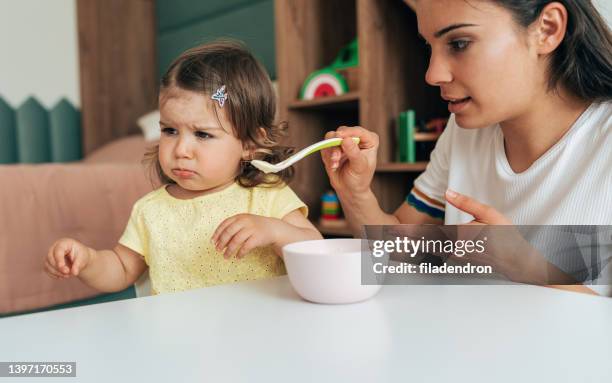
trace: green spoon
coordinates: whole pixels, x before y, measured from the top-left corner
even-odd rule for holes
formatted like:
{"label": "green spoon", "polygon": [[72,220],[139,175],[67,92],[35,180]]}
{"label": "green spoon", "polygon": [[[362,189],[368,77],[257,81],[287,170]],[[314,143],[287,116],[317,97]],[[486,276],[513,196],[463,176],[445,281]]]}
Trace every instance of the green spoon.
{"label": "green spoon", "polygon": [[[303,149],[281,162],[276,164],[272,164],[266,161],[260,160],[252,160],[251,164],[258,169],[267,174],[270,173],[275,173],[283,170],[291,166],[300,160],[311,154],[323,149],[341,145],[342,138],[330,138],[313,144]],[[358,144],[360,140],[358,137],[352,137],[353,141]]]}

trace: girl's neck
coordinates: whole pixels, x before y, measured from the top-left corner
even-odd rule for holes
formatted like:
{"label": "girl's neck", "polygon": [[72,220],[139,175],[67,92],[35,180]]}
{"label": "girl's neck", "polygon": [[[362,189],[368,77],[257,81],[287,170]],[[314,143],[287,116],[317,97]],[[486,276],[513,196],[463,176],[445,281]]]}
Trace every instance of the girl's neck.
{"label": "girl's neck", "polygon": [[558,142],[573,125],[580,116],[588,107],[590,103],[586,101],[577,99],[566,93],[557,93],[549,92],[538,98],[538,102],[532,103],[530,109],[516,118],[500,123],[504,138],[504,146],[509,165],[515,173],[520,173],[526,170],[539,158]]}

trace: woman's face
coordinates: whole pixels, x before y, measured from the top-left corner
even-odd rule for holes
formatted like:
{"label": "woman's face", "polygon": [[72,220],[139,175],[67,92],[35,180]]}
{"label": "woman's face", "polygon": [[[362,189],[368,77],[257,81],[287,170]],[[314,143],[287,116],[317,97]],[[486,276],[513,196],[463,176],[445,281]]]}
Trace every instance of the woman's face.
{"label": "woman's face", "polygon": [[529,33],[514,21],[509,11],[491,1],[475,0],[418,0],[416,3],[419,31],[431,47],[431,57],[425,80],[431,85],[439,86],[442,98],[449,102],[449,111],[455,114],[457,123],[463,128],[479,128],[510,120],[523,114],[546,87],[546,78],[542,63],[529,42]]}

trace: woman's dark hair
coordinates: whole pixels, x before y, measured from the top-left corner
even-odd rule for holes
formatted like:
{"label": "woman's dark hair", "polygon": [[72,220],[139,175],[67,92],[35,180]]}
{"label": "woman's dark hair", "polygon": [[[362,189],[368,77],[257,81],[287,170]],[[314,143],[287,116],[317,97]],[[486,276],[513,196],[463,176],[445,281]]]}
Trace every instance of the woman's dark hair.
{"label": "woman's dark hair", "polygon": [[[288,157],[294,150],[290,147],[280,146],[279,141],[287,135],[288,126],[285,121],[275,126],[276,99],[272,84],[266,70],[240,41],[223,39],[197,46],[184,52],[171,64],[161,80],[160,93],[174,87],[211,96],[224,85],[228,96],[223,107],[229,120],[232,124],[235,136],[252,150],[253,158],[276,163]],[[271,186],[290,182],[295,170],[291,167],[273,175],[267,175],[255,168],[247,161],[242,161],[236,180],[243,187],[252,187],[262,184]],[[146,161],[155,166],[156,174],[163,183],[175,183],[162,170],[159,165],[158,146],[147,154]],[[219,107],[214,102],[216,114]]]}
{"label": "woman's dark hair", "polygon": [[495,3],[511,11],[516,22],[526,28],[536,21],[547,4],[557,2],[564,5],[568,14],[567,30],[564,39],[551,56],[548,85],[551,90],[556,89],[560,85],[574,95],[584,100],[593,101],[606,101],[612,99],[612,34],[609,27],[590,0],[491,0]]}

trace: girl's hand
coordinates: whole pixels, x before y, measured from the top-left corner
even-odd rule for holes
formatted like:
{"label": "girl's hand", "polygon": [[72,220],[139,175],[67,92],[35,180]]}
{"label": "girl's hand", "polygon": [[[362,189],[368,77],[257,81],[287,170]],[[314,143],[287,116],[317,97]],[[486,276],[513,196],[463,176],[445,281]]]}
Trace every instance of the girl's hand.
{"label": "girl's hand", "polygon": [[274,244],[276,241],[275,233],[279,232],[278,224],[281,220],[250,214],[238,214],[223,221],[216,229],[211,239],[217,251],[225,250],[223,255],[226,260],[234,254],[239,259],[255,248]]}
{"label": "girl's hand", "polygon": [[[376,168],[376,160],[379,143],[378,135],[361,127],[348,127],[342,126],[336,131],[330,131],[325,135],[325,139],[338,137],[343,138],[342,147],[335,147],[322,150],[321,154],[331,185],[339,194],[346,193],[356,194],[365,193],[370,189],[370,185]],[[360,137],[360,143],[356,144],[350,137]]]}
{"label": "girl's hand", "polygon": [[65,279],[74,276],[78,276],[81,271],[87,267],[92,257],[91,249],[79,242],[69,238],[64,238],[55,242],[49,249],[45,264],[45,271],[52,277],[58,279]]}

